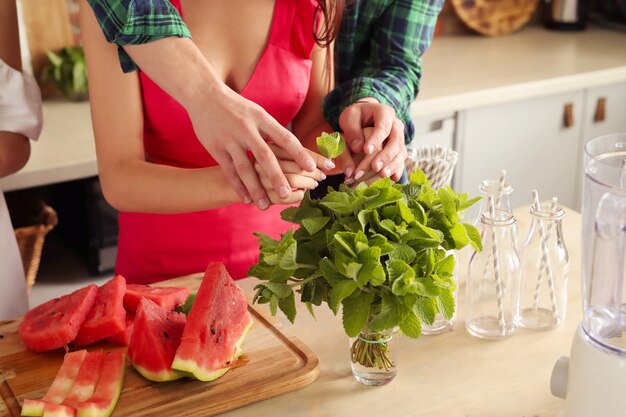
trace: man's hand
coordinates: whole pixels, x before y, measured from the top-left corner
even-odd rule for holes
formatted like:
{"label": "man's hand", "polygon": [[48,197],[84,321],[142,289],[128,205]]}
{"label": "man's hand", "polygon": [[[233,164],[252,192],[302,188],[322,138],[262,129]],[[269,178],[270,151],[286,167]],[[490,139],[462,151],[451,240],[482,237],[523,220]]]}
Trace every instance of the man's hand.
{"label": "man's hand", "polygon": [[347,177],[359,181],[371,170],[383,177],[388,177],[397,182],[402,175],[407,155],[404,139],[404,125],[396,116],[394,110],[390,107],[380,103],[374,98],[364,98],[347,107],[340,116],[339,123],[347,143],[354,154],[358,154],[362,152],[366,155],[356,168],[349,166],[344,171]]}
{"label": "man's hand", "polygon": [[247,153],[251,151],[257,163],[262,166],[266,178],[270,181],[272,188],[281,199],[287,199],[292,191],[290,184],[282,170],[278,160],[265,139],[273,143],[284,151],[301,169],[311,172],[315,171],[317,164],[295,136],[275,120],[258,105],[242,97],[225,86],[219,89],[218,95],[207,96],[196,101],[188,110],[195,132],[202,144],[225,172],[235,190],[242,200],[247,203],[254,201],[259,208],[265,210],[270,206],[271,201]]}

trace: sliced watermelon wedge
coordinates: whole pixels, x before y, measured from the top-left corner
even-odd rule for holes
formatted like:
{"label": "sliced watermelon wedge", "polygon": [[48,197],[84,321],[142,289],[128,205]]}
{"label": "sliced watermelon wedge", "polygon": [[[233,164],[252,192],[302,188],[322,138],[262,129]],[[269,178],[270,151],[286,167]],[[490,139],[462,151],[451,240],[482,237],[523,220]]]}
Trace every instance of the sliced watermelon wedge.
{"label": "sliced watermelon wedge", "polygon": [[172,310],[185,302],[189,294],[188,288],[180,287],[151,287],[146,285],[132,284],[128,284],[125,296],[124,297],[124,306],[127,311],[136,311],[142,298],[148,298],[158,305],[167,309]]}
{"label": "sliced watermelon wedge", "polygon": [[88,314],[95,302],[98,291],[97,285],[92,284],[67,295],[53,299],[29,311],[19,325],[18,330],[22,340],[28,349],[35,352],[44,352],[65,346],[75,339]]}
{"label": "sliced watermelon wedge", "polygon": [[80,351],[70,352],[65,355],[63,362],[53,382],[44,396],[41,400],[24,400],[21,415],[31,417],[43,416],[46,405],[59,405],[64,401],[70,392],[78,375],[80,369],[87,355],[87,350],[78,350]]}
{"label": "sliced watermelon wedge", "polygon": [[147,379],[158,382],[175,380],[183,376],[172,370],[171,365],[185,327],[186,318],[184,314],[175,312],[159,306],[145,298],[140,301],[135,320],[133,334],[128,349],[129,360],[138,372]]}
{"label": "sliced watermelon wedge", "polygon": [[125,368],[125,353],[121,348],[104,354],[104,356],[100,376],[94,393],[88,401],[80,403],[76,406],[76,417],[106,417],[110,416],[114,409],[120,396],[123,384]]}
{"label": "sliced watermelon wedge", "polygon": [[114,335],[106,339],[111,343],[123,346],[128,346],[130,343],[134,328],[135,312],[127,312],[125,322],[125,330]]}
{"label": "sliced watermelon wedge", "polygon": [[126,313],[123,304],[123,300],[126,289],[126,284],[125,280],[121,275],[117,275],[111,280],[102,285],[99,289],[95,303],[73,342],[76,346],[85,346],[111,336],[125,330],[125,317]]}
{"label": "sliced watermelon wedge", "polygon": [[43,417],[76,417],[76,410],[71,407],[63,405],[45,403]]}
{"label": "sliced watermelon wedge", "polygon": [[206,272],[188,317],[181,340],[172,364],[172,368],[187,375],[203,381],[210,381],[220,377],[229,370],[233,362],[242,354],[242,345],[248,331],[254,322],[247,308],[247,303],[241,291],[235,284],[222,263],[209,263]]}
{"label": "sliced watermelon wedge", "polygon": [[96,350],[98,351],[89,352],[83,362],[73,385],[67,397],[63,400],[62,405],[76,408],[77,404],[88,400],[92,397],[99,379],[101,368],[103,362],[104,352],[103,350]]}

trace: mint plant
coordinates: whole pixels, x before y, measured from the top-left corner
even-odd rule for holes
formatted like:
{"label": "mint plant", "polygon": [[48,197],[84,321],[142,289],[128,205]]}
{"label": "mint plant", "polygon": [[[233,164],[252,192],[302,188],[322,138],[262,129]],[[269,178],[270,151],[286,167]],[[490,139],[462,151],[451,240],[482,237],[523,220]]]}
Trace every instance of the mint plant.
{"label": "mint plant", "polygon": [[316,138],[317,147],[320,153],[328,158],[335,158],[342,154],[346,148],[345,142],[343,137],[341,133],[337,132],[330,133],[323,132],[320,136]]}
{"label": "mint plant", "polygon": [[[462,212],[480,199],[468,199],[467,194],[457,194],[448,186],[435,191],[423,172],[418,169],[411,175],[409,185],[394,184],[389,178],[379,180],[370,186],[361,183],[356,189],[342,185],[338,191],[331,190],[322,199],[311,199],[308,192],[299,207],[286,208],[281,214],[282,218],[298,225],[298,229],[288,231],[278,240],[257,232],[260,244],[260,260],[247,273],[263,281],[255,287],[254,303],[269,304],[272,316],[280,309],[292,323],[296,316],[295,300],[296,294],[313,315],[313,306],[325,303],[336,315],[341,309],[344,330],[349,337],[356,337],[362,330],[381,331],[398,327],[407,337],[416,338],[420,337],[422,323],[432,324],[438,311],[449,320],[455,309],[453,293],[456,286],[453,276],[455,260],[447,251],[460,249],[469,244],[479,252],[482,248],[481,236],[475,227],[462,221]],[[365,348],[358,340],[352,348],[352,358],[365,358],[364,366],[374,366],[378,356],[378,362],[385,361],[383,344],[374,356],[361,354]]]}

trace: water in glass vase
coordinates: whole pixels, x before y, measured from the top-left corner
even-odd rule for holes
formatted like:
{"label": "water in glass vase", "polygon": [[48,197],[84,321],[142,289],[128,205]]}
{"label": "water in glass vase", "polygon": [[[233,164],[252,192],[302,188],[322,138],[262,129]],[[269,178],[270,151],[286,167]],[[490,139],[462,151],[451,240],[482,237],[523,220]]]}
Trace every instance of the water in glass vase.
{"label": "water in glass vase", "polygon": [[365,385],[374,386],[378,386],[386,384],[395,378],[397,371],[397,363],[395,343],[397,329],[382,331],[373,331],[363,330],[358,337],[350,339],[350,352],[352,373],[357,381]]}

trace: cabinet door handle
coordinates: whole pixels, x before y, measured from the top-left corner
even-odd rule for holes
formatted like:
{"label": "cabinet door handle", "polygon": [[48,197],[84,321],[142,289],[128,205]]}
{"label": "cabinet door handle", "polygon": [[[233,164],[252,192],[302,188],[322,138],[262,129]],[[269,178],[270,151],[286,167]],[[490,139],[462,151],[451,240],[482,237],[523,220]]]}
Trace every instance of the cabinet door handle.
{"label": "cabinet door handle", "polygon": [[606,97],[599,97],[597,100],[596,104],[596,108],[594,114],[594,121],[595,123],[604,122],[606,117]]}
{"label": "cabinet door handle", "polygon": [[569,128],[573,126],[574,124],[573,107],[573,103],[568,103],[564,105],[563,118],[563,124],[565,128]]}

